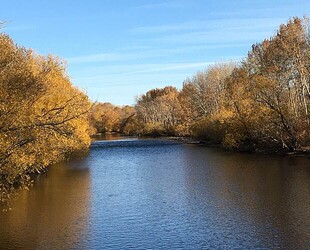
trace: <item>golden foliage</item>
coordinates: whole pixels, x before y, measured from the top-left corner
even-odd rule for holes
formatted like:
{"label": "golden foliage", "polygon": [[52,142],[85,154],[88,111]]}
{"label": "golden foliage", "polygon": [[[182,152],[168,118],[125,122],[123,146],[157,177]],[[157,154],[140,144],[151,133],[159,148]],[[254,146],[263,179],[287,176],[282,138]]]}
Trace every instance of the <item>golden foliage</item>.
{"label": "golden foliage", "polygon": [[121,107],[115,106],[110,103],[95,103],[92,108],[89,114],[89,121],[92,128],[92,135],[109,132],[123,132],[126,125],[130,119],[134,114],[134,108],[130,106],[125,106]]}
{"label": "golden foliage", "polygon": [[74,152],[88,149],[89,143],[87,113],[90,108],[90,103],[87,96],[76,88],[72,86],[65,72],[64,65],[60,60],[51,56],[46,57],[35,55],[33,51],[16,45],[7,35],[0,34],[0,192],[0,200],[5,200],[8,193],[16,188],[25,186],[30,180],[29,175],[33,173],[40,173],[49,165],[57,161],[64,159]]}
{"label": "golden foliage", "polygon": [[163,134],[186,135],[197,137],[217,143],[221,143],[225,147],[246,150],[264,149],[269,148],[275,150],[295,150],[310,144],[310,46],[309,23],[307,18],[294,18],[286,24],[282,24],[275,36],[254,45],[246,57],[239,66],[232,63],[215,65],[202,72],[198,72],[194,77],[185,80],[181,92],[172,87],[151,90],[139,98],[135,107],[137,115],[131,124],[129,131],[139,131],[138,134]]}

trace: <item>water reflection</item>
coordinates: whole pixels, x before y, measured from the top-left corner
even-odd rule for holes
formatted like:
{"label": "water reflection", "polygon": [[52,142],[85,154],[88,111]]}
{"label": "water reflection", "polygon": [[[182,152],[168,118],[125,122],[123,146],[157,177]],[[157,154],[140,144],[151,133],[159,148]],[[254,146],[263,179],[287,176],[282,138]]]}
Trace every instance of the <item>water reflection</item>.
{"label": "water reflection", "polygon": [[25,192],[12,204],[13,210],[0,214],[1,227],[0,242],[0,248],[11,249],[21,248],[26,249],[42,248],[65,249],[74,248],[74,246],[82,246],[88,232],[89,225],[90,203],[90,190],[91,182],[87,159],[82,160],[76,160],[69,163],[63,163],[52,166],[46,174],[37,178],[34,185],[29,192]]}
{"label": "water reflection", "polygon": [[93,142],[100,141],[112,141],[119,140],[117,141],[126,140],[124,141],[133,140],[137,140],[139,139],[133,136],[125,136],[118,133],[108,133],[106,134],[100,134],[93,136]]}
{"label": "water reflection", "polygon": [[[309,160],[305,158],[272,156],[234,153],[213,149],[206,150],[202,148],[199,150],[192,148],[183,156],[186,162],[187,184],[189,203],[194,203],[193,206],[201,208],[201,213],[206,212],[209,218],[214,217],[215,223],[220,225],[219,237],[224,235],[229,244],[234,243],[240,246],[244,246],[288,249],[304,249],[310,246],[309,240],[310,236],[309,230],[310,222],[310,189]],[[193,201],[192,197],[195,197],[201,201]]]}

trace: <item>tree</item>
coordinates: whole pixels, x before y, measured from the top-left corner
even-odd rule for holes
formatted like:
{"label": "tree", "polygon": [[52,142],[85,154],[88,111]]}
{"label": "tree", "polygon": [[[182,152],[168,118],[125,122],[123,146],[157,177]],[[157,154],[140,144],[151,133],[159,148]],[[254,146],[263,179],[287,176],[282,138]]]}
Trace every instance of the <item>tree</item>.
{"label": "tree", "polygon": [[43,172],[46,167],[55,162],[64,159],[74,152],[88,149],[89,143],[87,113],[91,107],[87,96],[76,88],[72,86],[66,74],[64,64],[58,59],[51,56],[44,57],[36,55],[33,51],[16,45],[7,35],[1,34],[0,39],[0,192],[0,200],[5,200],[8,194],[16,188],[26,186],[30,180],[30,174]]}
{"label": "tree", "polygon": [[310,48],[305,27],[306,27],[307,19],[294,18],[285,25],[281,25],[279,30],[275,36],[271,38],[253,46],[243,67],[247,70],[251,84],[251,88],[254,100],[266,109],[269,114],[269,122],[263,125],[269,126],[269,137],[272,133],[272,140],[276,141],[284,147],[293,150],[305,143],[305,139],[309,140],[309,109],[310,101],[309,88],[310,76],[309,72],[310,60]]}
{"label": "tree", "polygon": [[134,114],[134,108],[130,106],[125,106],[121,107],[115,106],[110,103],[97,103],[93,105],[93,106],[89,115],[89,120],[91,125],[94,129],[93,134],[99,133],[114,132],[123,132],[123,130],[126,125],[128,118]]}
{"label": "tree", "polygon": [[181,108],[178,97],[179,93],[175,87],[170,86],[160,89],[153,89],[149,91],[144,95],[138,98],[137,103],[135,107],[138,120],[142,121],[145,125],[143,133],[152,134],[175,134],[178,126],[181,122]]}

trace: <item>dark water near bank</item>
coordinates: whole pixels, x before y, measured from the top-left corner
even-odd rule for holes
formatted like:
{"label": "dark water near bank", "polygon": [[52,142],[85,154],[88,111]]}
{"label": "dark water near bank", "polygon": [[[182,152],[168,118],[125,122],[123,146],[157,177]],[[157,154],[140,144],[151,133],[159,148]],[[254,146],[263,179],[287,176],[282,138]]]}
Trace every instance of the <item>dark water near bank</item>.
{"label": "dark water near bank", "polygon": [[158,140],[141,140],[123,138],[119,141],[93,141],[89,157],[52,166],[47,174],[38,178],[29,192],[24,192],[12,205],[12,211],[0,212],[0,249],[32,248],[47,249],[213,249],[256,249],[310,249],[310,160],[302,157],[288,157],[233,153],[194,145],[179,144],[175,142]]}

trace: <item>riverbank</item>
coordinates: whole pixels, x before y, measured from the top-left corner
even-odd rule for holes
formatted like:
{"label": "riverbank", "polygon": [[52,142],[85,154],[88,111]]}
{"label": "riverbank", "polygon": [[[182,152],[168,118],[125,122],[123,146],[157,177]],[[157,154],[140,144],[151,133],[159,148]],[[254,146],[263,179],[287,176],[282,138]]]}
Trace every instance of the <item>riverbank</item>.
{"label": "riverbank", "polygon": [[245,146],[238,148],[228,148],[224,147],[221,143],[217,143],[202,138],[198,138],[187,136],[177,136],[157,135],[159,134],[153,135],[128,135],[120,133],[114,132],[110,132],[106,133],[96,134],[91,136],[92,140],[113,140],[118,139],[129,138],[135,136],[142,139],[144,138],[151,139],[160,139],[176,141],[183,143],[209,147],[220,148],[224,150],[235,152],[251,153],[271,155],[277,155],[300,156],[307,156],[310,160],[310,146],[306,147],[302,147],[293,151],[290,151],[286,149],[276,149],[271,148],[261,149],[250,147]]}
{"label": "riverbank", "polygon": [[308,147],[304,147],[297,149],[293,151],[290,151],[286,149],[256,149],[244,147],[240,148],[227,148],[223,147],[220,143],[216,143],[206,140],[199,138],[190,137],[182,136],[155,136],[157,137],[151,136],[137,136],[140,138],[152,138],[176,141],[187,144],[192,144],[202,146],[218,148],[225,150],[234,152],[251,153],[257,154],[276,155],[298,156],[302,156],[306,157],[310,159],[310,146]]}

